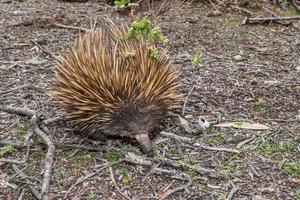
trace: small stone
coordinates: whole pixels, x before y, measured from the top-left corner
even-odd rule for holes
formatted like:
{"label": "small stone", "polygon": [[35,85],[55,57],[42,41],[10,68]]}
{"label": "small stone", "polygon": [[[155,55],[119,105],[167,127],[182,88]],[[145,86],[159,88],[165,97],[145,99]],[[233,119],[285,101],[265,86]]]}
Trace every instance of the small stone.
{"label": "small stone", "polygon": [[300,72],[300,65],[296,67],[296,71]]}
{"label": "small stone", "polygon": [[242,56],[240,55],[236,55],[235,57],[234,55],[234,60],[239,61],[243,60],[242,59]]}

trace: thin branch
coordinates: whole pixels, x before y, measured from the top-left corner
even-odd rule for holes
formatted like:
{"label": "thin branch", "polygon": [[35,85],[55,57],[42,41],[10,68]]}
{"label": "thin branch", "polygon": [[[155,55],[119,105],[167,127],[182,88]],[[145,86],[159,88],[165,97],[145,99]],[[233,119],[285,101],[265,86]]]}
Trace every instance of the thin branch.
{"label": "thin branch", "polygon": [[162,131],[161,130],[160,134],[165,137],[174,139],[178,141],[185,142],[191,144],[192,144],[192,139],[190,138],[181,136],[173,133]]}
{"label": "thin branch", "polygon": [[268,23],[284,21],[293,20],[300,20],[300,16],[291,16],[289,17],[270,17],[254,18],[248,18],[248,17],[244,19],[243,24],[255,24]]}
{"label": "thin branch", "polygon": [[231,200],[235,194],[238,190],[239,188],[234,185],[235,184],[231,183],[232,187],[229,193],[228,194],[227,198],[225,199],[227,200]]}
{"label": "thin branch", "polygon": [[44,178],[42,186],[42,194],[41,194],[43,199],[48,200],[49,198],[49,186],[51,178],[52,169],[53,165],[53,160],[55,149],[55,147],[52,141],[49,136],[42,131],[38,126],[37,122],[38,120],[36,116],[34,114],[31,121],[34,132],[40,136],[46,143],[48,147],[48,150],[46,156],[44,170]]}
{"label": "thin branch", "polygon": [[59,28],[67,29],[74,30],[78,30],[84,32],[86,32],[90,30],[85,28],[73,26],[69,26],[57,23],[54,24],[54,25]]}
{"label": "thin branch", "polygon": [[25,162],[23,161],[14,160],[6,159],[0,159],[0,163],[8,163],[20,165],[24,165]]}
{"label": "thin branch", "polygon": [[27,116],[31,117],[37,113],[35,111],[28,108],[15,107],[7,106],[0,106],[0,111],[2,111],[12,114],[16,114],[20,115]]}
{"label": "thin branch", "polygon": [[186,191],[188,187],[190,187],[192,183],[192,181],[189,181],[186,185],[175,188],[167,192],[160,197],[159,200],[163,200],[167,198],[173,194],[181,191]]}
{"label": "thin branch", "polygon": [[227,152],[240,154],[240,151],[236,150],[237,149],[232,149],[221,147],[212,147],[204,145],[199,143],[195,143],[194,146],[200,147],[207,150],[216,151],[222,151]]}
{"label": "thin branch", "polygon": [[162,131],[160,134],[166,137],[174,139],[181,142],[185,142],[189,144],[192,144],[193,146],[200,147],[207,150],[216,151],[222,151],[234,153],[239,153],[241,152],[235,149],[231,149],[222,147],[212,147],[201,144],[196,142],[197,143],[193,143],[192,139],[187,137],[181,136],[178,135],[173,133],[169,133]]}
{"label": "thin branch", "polygon": [[117,184],[115,179],[114,176],[113,172],[112,167],[109,167],[110,175],[112,181],[114,185],[116,190],[117,190],[119,194],[123,196],[125,199],[130,200],[131,200],[131,198],[124,194],[121,190]]}

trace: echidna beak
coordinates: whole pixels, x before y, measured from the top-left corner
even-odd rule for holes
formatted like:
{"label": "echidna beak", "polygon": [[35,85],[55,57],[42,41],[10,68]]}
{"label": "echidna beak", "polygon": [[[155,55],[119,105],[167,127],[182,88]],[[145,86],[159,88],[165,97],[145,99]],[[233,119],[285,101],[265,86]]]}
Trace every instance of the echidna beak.
{"label": "echidna beak", "polygon": [[151,142],[148,134],[139,134],[135,136],[136,140],[137,140],[141,147],[143,152],[148,155],[153,155],[153,151]]}

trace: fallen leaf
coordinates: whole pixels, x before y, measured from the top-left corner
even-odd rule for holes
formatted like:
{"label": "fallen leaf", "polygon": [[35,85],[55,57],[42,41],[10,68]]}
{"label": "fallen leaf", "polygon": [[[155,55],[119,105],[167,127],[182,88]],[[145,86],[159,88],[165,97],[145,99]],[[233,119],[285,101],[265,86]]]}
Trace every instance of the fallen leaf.
{"label": "fallen leaf", "polygon": [[179,116],[180,123],[181,125],[185,130],[187,132],[191,134],[193,132],[192,129],[189,125],[188,121],[182,117]]}

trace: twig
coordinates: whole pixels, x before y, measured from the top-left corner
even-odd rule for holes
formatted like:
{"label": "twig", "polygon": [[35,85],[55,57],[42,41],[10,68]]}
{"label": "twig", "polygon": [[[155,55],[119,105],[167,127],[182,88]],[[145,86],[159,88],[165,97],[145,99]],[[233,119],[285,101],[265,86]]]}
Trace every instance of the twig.
{"label": "twig", "polygon": [[25,88],[29,86],[30,85],[24,85],[19,87],[18,87],[10,89],[11,90],[0,91],[0,95],[6,94],[11,92]]}
{"label": "twig", "polygon": [[51,178],[51,174],[53,165],[53,158],[55,150],[55,147],[52,141],[48,135],[46,134],[39,128],[37,123],[38,119],[35,115],[34,115],[31,120],[32,125],[34,132],[40,136],[46,143],[48,147],[48,150],[46,156],[44,170],[44,178],[42,186],[42,199],[48,200],[49,198],[49,186]]}
{"label": "twig", "polygon": [[230,149],[222,147],[211,147],[198,143],[193,143],[192,139],[187,137],[180,136],[173,133],[169,133],[162,131],[160,134],[166,137],[174,139],[179,141],[188,143],[194,145],[192,146],[200,147],[207,150],[216,151],[222,151],[234,153],[239,153],[241,152],[235,149]]}
{"label": "twig", "polygon": [[191,179],[186,185],[175,188],[174,189],[167,192],[160,197],[159,200],[163,200],[167,198],[173,194],[181,191],[186,191],[188,187],[190,187],[192,183]]}
{"label": "twig", "polygon": [[21,170],[14,164],[13,163],[12,167],[14,171],[16,174],[10,177],[10,181],[11,180],[15,177],[17,176],[23,179],[29,180],[28,179],[35,181],[39,183],[41,183],[41,180],[37,178],[32,176],[28,176],[23,173],[23,172],[26,168],[26,166]]}
{"label": "twig", "polygon": [[119,193],[121,195],[126,199],[129,200],[131,200],[131,198],[124,194],[123,193],[117,184],[115,179],[114,176],[113,172],[112,167],[109,167],[110,175],[112,181],[115,187],[115,188]]}
{"label": "twig", "polygon": [[257,171],[254,167],[253,165],[249,164],[249,166],[252,171],[256,177],[260,177],[259,173]]}
{"label": "twig", "polygon": [[235,153],[239,154],[241,152],[235,149],[231,149],[222,147],[212,147],[204,145],[199,143],[195,143],[194,146],[200,147],[207,150],[216,151],[221,151]]}
{"label": "twig", "polygon": [[253,137],[246,139],[237,144],[236,148],[239,149],[246,144],[254,140],[254,137]]}
{"label": "twig", "polygon": [[0,147],[4,146],[8,144],[12,146],[17,149],[22,149],[27,146],[22,142],[18,142],[6,141],[0,141]]}
{"label": "twig", "polygon": [[50,52],[44,48],[39,44],[37,43],[39,42],[33,41],[31,42],[36,46],[42,51],[51,57],[57,60],[58,58],[58,57],[54,55]]}
{"label": "twig", "polygon": [[34,135],[34,130],[33,132],[32,128],[28,128],[30,129],[27,131],[26,140],[25,138],[25,143],[27,148],[26,153],[26,160],[30,159],[29,158],[29,156],[30,150],[31,140]]}
{"label": "twig", "polygon": [[[124,161],[131,164],[136,164],[146,166],[151,166],[153,165],[153,161],[156,162],[160,163],[166,166],[174,167],[175,168],[180,169],[182,168],[182,164],[181,162],[172,160],[167,158],[156,158],[152,159],[144,158],[143,156],[133,155],[127,155],[125,160]],[[201,175],[205,175],[214,178],[220,178],[224,177],[222,175],[223,172],[216,172],[216,171],[201,167],[197,166],[193,166],[188,164],[185,164],[185,168],[186,167],[192,171],[193,171]],[[129,153],[132,154],[134,153]]]}
{"label": "twig", "polygon": [[200,79],[199,77],[196,81],[196,82],[192,87],[188,93],[187,97],[185,99],[183,106],[182,113],[182,117],[185,113],[186,105],[189,97],[194,89],[197,83]]}
{"label": "twig", "polygon": [[67,198],[69,194],[73,189],[74,188],[86,180],[93,177],[94,176],[98,174],[100,174],[104,173],[103,170],[109,167],[109,163],[104,163],[106,164],[103,164],[101,168],[96,171],[78,179],[77,180],[67,191],[64,197],[65,200]]}
{"label": "twig", "polygon": [[14,160],[6,159],[0,159],[0,163],[8,163],[20,165],[24,165],[25,162],[23,161]]}
{"label": "twig", "polygon": [[182,137],[184,136],[177,135],[173,133],[162,131],[161,130],[160,134],[165,137],[174,139],[178,141],[185,142],[191,144],[192,144],[192,139],[187,137]]}
{"label": "twig", "polygon": [[[28,187],[30,191],[36,199],[41,200],[42,198],[41,194],[34,188],[36,187],[31,186],[33,185],[27,184],[27,188]],[[13,165],[13,168],[14,172],[21,176],[23,178],[27,179],[26,175],[22,173],[22,171],[15,165]]]}
{"label": "twig", "polygon": [[104,171],[102,170],[104,170],[111,166],[115,165],[124,161],[125,160],[120,160],[118,161],[110,164],[109,162],[108,164],[108,162],[101,165],[102,167],[98,169],[98,170],[78,179],[77,180],[67,191],[64,197],[64,199],[66,199],[71,191],[77,186],[88,179],[94,177],[95,175],[104,173]]}
{"label": "twig", "polygon": [[20,115],[27,116],[31,117],[37,113],[35,111],[28,108],[15,107],[7,106],[0,106],[0,111],[2,111],[12,114],[16,114]]}
{"label": "twig", "polygon": [[227,200],[231,200],[236,192],[238,191],[238,187],[237,187],[232,183],[231,182],[232,187],[229,193],[228,194],[227,198],[225,199]]}
{"label": "twig", "polygon": [[[199,166],[195,166],[187,164],[185,164],[185,168],[186,167],[190,170],[195,172],[201,175],[205,175],[210,177],[213,178],[223,178],[222,173],[224,172],[217,172],[213,170],[205,168]],[[162,158],[164,159],[156,159],[156,161],[161,162],[165,165],[167,166],[174,167],[180,169],[182,168],[182,163],[177,161],[172,160],[167,158]]]}
{"label": "twig", "polygon": [[85,28],[73,26],[69,26],[57,23],[54,24],[54,25],[59,28],[67,29],[74,30],[78,30],[84,32],[86,32],[90,30]]}
{"label": "twig", "polygon": [[50,118],[45,120],[44,119],[42,123],[46,125],[48,125],[54,122],[60,121],[62,119],[59,117],[52,117],[54,118]]}
{"label": "twig", "polygon": [[243,24],[249,24],[266,23],[277,22],[281,21],[292,20],[300,20],[300,16],[292,16],[288,17],[271,17],[255,18],[248,18],[247,16],[243,22]]}
{"label": "twig", "polygon": [[182,173],[178,171],[174,170],[169,170],[158,168],[154,168],[150,171],[152,171],[152,173],[160,176],[164,176],[179,180],[190,180],[189,175],[185,173]]}

